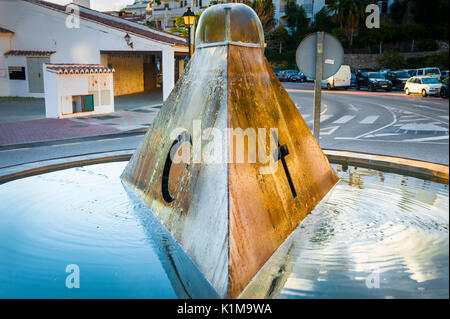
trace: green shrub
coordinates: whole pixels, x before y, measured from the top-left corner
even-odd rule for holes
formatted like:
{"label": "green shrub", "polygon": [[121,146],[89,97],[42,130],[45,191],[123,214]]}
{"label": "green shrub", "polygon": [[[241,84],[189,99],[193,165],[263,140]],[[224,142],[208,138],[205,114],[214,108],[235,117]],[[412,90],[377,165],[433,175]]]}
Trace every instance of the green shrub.
{"label": "green shrub", "polygon": [[438,49],[438,45],[436,41],[433,39],[426,39],[418,42],[417,47],[418,51],[435,51]]}
{"label": "green shrub", "polygon": [[398,69],[402,69],[406,67],[407,64],[403,56],[397,51],[386,51],[383,55],[377,58],[377,64],[378,62],[380,68]]}

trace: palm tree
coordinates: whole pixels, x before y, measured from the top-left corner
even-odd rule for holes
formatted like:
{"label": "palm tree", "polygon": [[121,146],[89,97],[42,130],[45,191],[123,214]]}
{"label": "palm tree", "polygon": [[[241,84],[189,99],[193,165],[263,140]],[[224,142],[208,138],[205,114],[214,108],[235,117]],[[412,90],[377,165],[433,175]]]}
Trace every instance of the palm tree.
{"label": "palm tree", "polygon": [[270,33],[273,29],[275,25],[274,12],[274,6],[271,0],[258,0],[248,1],[242,1],[252,8],[257,14],[260,20],[264,30],[265,35],[266,34]]}
{"label": "palm tree", "polygon": [[341,30],[343,32],[347,35],[348,42],[350,48],[352,48],[354,36],[356,31],[358,30],[360,21],[365,15],[365,10],[368,4],[376,2],[377,1],[365,0],[329,0],[327,12],[332,15],[336,22],[338,22]]}

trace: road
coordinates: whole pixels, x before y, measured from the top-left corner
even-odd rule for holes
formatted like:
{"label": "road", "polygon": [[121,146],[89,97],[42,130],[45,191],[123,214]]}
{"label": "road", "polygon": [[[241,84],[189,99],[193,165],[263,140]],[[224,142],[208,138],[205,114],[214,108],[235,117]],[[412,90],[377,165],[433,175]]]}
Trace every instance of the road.
{"label": "road", "polygon": [[[407,96],[400,92],[371,92],[350,90],[346,91],[342,90],[330,91],[324,90],[322,96],[321,129],[320,143],[323,148],[328,149],[356,151],[360,152],[396,156],[432,162],[449,165],[449,101],[435,97]],[[312,130],[313,108],[313,97],[312,84],[285,83],[284,85],[305,120]]]}
{"label": "road", "polygon": [[[322,96],[323,106],[321,121],[321,132],[320,145],[326,149],[345,150],[402,157],[449,165],[449,105],[448,100],[430,97],[426,98],[415,96],[408,97],[400,93],[392,93],[357,91],[324,91]],[[0,168],[49,159],[111,151],[135,149],[143,137],[143,134],[125,134],[111,138],[102,137],[88,140],[64,141],[49,143],[34,147],[28,146],[21,148],[0,148]],[[311,84],[285,83],[285,87],[307,123],[312,129],[313,92]]]}

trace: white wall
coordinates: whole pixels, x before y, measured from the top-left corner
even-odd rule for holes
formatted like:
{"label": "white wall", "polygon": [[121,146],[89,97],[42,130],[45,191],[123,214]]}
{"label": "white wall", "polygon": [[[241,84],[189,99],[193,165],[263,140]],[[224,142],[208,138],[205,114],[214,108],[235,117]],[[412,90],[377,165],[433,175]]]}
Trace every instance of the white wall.
{"label": "white wall", "polygon": [[[67,118],[108,113],[114,112],[113,73],[97,74],[69,75],[63,74],[57,74],[45,69],[44,76],[46,117],[53,118]],[[103,105],[101,94],[101,86],[99,80],[97,92],[99,96],[99,104],[93,106],[95,111],[72,114],[72,96],[85,95],[93,94],[89,89],[89,76],[105,77],[109,77],[109,87],[108,87],[110,103]]]}
{"label": "white wall", "polygon": [[[58,118],[60,113],[59,110],[58,92],[57,85],[57,74],[53,72],[49,72],[48,70],[44,69],[44,84],[45,96],[46,118]],[[45,64],[44,67],[45,69]]]}
{"label": "white wall", "polygon": [[11,42],[10,37],[9,35],[1,34],[0,32],[0,70],[2,71],[2,75],[0,75],[0,96],[5,96],[9,95],[9,81],[7,64],[7,60],[3,53],[9,51],[11,46]]}

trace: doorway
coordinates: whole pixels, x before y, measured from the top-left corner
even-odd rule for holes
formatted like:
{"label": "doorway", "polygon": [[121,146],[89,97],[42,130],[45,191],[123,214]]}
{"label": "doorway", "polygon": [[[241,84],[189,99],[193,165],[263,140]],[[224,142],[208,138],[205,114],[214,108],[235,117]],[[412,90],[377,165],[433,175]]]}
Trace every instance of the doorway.
{"label": "doorway", "polygon": [[28,57],[27,60],[28,77],[29,89],[29,93],[44,93],[43,69],[43,64],[50,63],[50,57]]}

